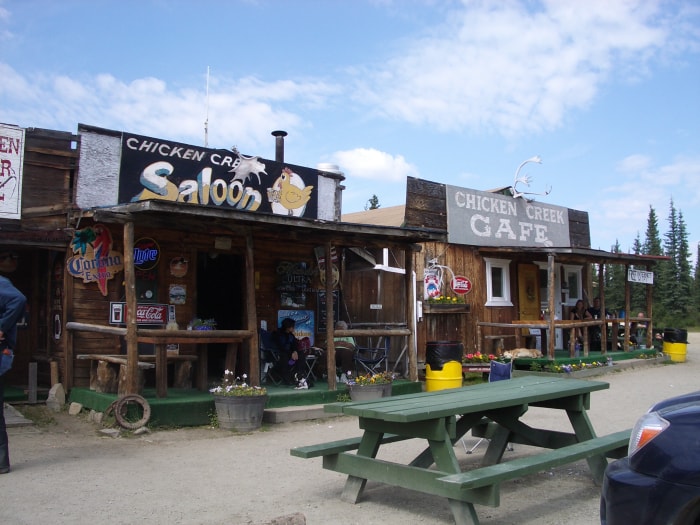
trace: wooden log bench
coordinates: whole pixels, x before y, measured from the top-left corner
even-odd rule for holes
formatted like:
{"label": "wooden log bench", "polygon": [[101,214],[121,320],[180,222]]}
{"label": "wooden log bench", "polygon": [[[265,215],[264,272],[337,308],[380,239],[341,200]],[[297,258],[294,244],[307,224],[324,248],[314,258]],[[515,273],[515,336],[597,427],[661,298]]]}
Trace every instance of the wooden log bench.
{"label": "wooden log bench", "polygon": [[[609,458],[620,458],[626,455],[631,429],[587,440],[563,447],[508,461],[438,478],[443,483],[451,490],[456,490],[461,494],[478,489],[489,489],[494,492],[486,499],[492,501],[494,507],[499,505],[498,486],[503,482],[552,468],[595,456],[603,456]],[[604,471],[596,471],[594,475],[594,481],[598,484],[602,483]]]}
{"label": "wooden log bench", "polygon": [[[79,354],[75,357],[82,360],[87,359],[91,361],[90,378],[90,389],[96,392],[126,394],[126,355]],[[192,388],[192,367],[199,357],[195,355],[170,354],[166,356],[167,363],[174,363],[173,387],[187,389]],[[142,392],[145,382],[144,370],[155,369],[156,355],[139,355],[138,366],[138,392]]]}
{"label": "wooden log bench", "polygon": [[500,334],[498,335],[487,335],[483,336],[485,340],[489,340],[492,342],[491,347],[491,353],[495,355],[501,355],[505,347],[505,343],[504,342],[505,338],[516,338],[516,334]]}
{"label": "wooden log bench", "polygon": [[[166,358],[167,364],[174,363],[173,388],[192,389],[192,364],[199,360],[197,355],[178,354],[167,354]],[[156,355],[139,355],[139,360],[149,363],[154,363],[155,367]]]}
{"label": "wooden log bench", "polygon": [[[116,393],[120,395],[126,394],[126,372],[127,361],[126,356],[116,355],[88,354],[80,354],[75,357],[80,360],[90,360],[90,389],[102,393]],[[144,370],[155,368],[155,364],[138,360],[138,392],[141,393],[145,383]]]}

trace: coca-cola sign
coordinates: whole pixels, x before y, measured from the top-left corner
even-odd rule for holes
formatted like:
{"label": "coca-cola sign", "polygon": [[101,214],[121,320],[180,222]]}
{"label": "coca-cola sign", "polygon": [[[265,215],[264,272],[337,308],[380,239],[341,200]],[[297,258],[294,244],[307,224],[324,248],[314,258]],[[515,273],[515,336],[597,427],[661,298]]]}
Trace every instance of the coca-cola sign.
{"label": "coca-cola sign", "polygon": [[[164,304],[137,304],[136,317],[137,324],[159,325],[163,325],[167,324],[168,318],[168,305]],[[110,324],[126,324],[127,312],[126,304],[121,302],[110,302]]]}

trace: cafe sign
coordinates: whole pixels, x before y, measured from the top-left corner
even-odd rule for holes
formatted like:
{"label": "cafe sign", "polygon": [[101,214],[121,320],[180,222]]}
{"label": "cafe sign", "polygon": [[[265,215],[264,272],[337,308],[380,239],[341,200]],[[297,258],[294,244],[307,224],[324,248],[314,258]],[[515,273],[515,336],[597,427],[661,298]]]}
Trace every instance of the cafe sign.
{"label": "cafe sign", "polygon": [[446,185],[448,243],[467,245],[485,246],[556,247],[570,247],[568,208],[527,200],[490,192],[486,192]]}

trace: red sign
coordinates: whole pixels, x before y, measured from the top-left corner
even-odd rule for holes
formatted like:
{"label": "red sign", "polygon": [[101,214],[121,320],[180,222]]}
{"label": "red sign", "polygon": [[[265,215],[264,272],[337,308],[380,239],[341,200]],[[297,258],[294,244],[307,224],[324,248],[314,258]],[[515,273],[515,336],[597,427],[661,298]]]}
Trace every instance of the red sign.
{"label": "red sign", "polygon": [[[146,324],[151,325],[160,324],[165,325],[168,320],[168,305],[164,304],[137,304],[136,319],[137,324]],[[122,324],[126,323],[126,307],[125,303],[110,302],[111,312],[110,323],[115,324]]]}
{"label": "red sign", "polygon": [[451,283],[451,287],[454,292],[458,294],[466,294],[470,292],[472,288],[472,284],[470,280],[466,277],[457,275],[452,279]]}

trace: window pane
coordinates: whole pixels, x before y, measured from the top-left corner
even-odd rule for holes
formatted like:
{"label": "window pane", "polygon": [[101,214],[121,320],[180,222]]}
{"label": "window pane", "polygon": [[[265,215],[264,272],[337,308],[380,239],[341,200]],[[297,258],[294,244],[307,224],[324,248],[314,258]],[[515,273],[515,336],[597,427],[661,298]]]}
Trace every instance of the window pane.
{"label": "window pane", "polygon": [[504,297],[503,290],[503,269],[499,267],[492,267],[491,271],[492,283],[492,297],[496,297],[500,298]]}
{"label": "window pane", "polygon": [[547,269],[539,269],[540,298],[541,303],[547,303],[548,299],[548,273]]}
{"label": "window pane", "polygon": [[580,298],[578,282],[578,276],[577,272],[568,272],[568,282],[569,296],[572,298]]}

